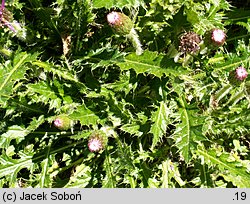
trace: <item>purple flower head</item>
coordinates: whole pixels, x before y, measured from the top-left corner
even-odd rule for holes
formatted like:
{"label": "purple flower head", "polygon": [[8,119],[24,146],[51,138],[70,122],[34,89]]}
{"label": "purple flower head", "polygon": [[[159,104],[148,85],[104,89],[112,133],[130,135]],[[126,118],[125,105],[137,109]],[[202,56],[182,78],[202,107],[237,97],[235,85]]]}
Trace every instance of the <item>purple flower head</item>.
{"label": "purple flower head", "polygon": [[0,21],[2,21],[4,9],[5,9],[5,0],[2,0],[2,1],[0,9]]}
{"label": "purple flower head", "polygon": [[93,137],[95,138],[90,138],[88,142],[88,147],[91,152],[99,152],[103,147],[103,145],[101,139],[97,137]]}
{"label": "purple flower head", "polygon": [[9,21],[9,16],[11,15],[5,8],[5,0],[2,0],[1,6],[0,9],[0,24],[2,24],[6,26],[12,31],[15,33],[17,33],[16,29],[15,29]]}
{"label": "purple flower head", "polygon": [[229,73],[229,82],[233,85],[239,86],[237,85],[239,85],[247,78],[248,74],[247,70],[243,67],[241,66],[237,68]]}
{"label": "purple flower head", "polygon": [[219,46],[223,45],[226,39],[226,35],[224,31],[220,29],[213,29],[211,32],[211,39],[213,43]]}
{"label": "purple flower head", "polygon": [[107,20],[109,24],[113,25],[118,24],[116,23],[120,21],[119,13],[118,12],[114,12],[114,11],[110,13],[107,15]]}
{"label": "purple flower head", "polygon": [[63,123],[63,122],[60,118],[56,118],[58,119],[54,120],[54,125],[57,127],[62,127]]}
{"label": "purple flower head", "polygon": [[88,142],[88,147],[89,151],[94,152],[98,152],[105,148],[105,147],[107,143],[107,136],[103,131],[99,130],[95,131],[90,135]]}
{"label": "purple flower head", "polygon": [[247,79],[248,73],[244,67],[238,67],[235,71],[235,75],[238,80],[243,81],[246,77]]}

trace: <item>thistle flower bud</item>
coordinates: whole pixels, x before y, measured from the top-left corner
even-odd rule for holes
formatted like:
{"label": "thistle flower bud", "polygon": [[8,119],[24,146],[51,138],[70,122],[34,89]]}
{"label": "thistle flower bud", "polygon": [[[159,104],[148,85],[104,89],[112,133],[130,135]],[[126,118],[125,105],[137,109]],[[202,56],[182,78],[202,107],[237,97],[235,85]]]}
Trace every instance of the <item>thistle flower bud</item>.
{"label": "thistle flower bud", "polygon": [[88,143],[88,147],[91,152],[98,152],[105,148],[105,147],[107,143],[107,137],[104,132],[100,131],[96,131],[92,133],[89,138]]}
{"label": "thistle flower bud", "polygon": [[188,32],[181,36],[180,41],[179,48],[181,52],[185,54],[188,53],[194,54],[195,53],[200,50],[200,46],[199,45],[201,41],[201,37],[197,34],[194,32]]}
{"label": "thistle flower bud", "polygon": [[226,35],[224,31],[220,29],[213,29],[210,34],[211,40],[214,45],[221,46],[223,45],[226,39]]}
{"label": "thistle flower bud", "polygon": [[54,126],[61,130],[67,130],[71,128],[73,124],[73,122],[70,118],[69,120],[69,117],[65,115],[60,115],[62,116],[58,116],[54,121]]}
{"label": "thistle flower bud", "polygon": [[117,12],[113,11],[107,15],[107,20],[109,24],[114,30],[117,34],[121,35],[125,35],[129,34],[133,27],[133,23],[129,17],[124,14],[120,12]]}
{"label": "thistle flower bud", "polygon": [[230,83],[237,85],[238,85],[246,79],[248,75],[248,73],[244,67],[240,66],[229,74],[229,79]]}
{"label": "thistle flower bud", "polygon": [[140,42],[139,37],[135,29],[134,30],[134,25],[132,21],[129,17],[122,13],[113,11],[107,15],[107,20],[109,24],[113,29],[115,33],[120,35],[124,35],[132,42],[133,46],[136,50],[136,54],[139,55],[141,55],[143,51],[142,46]]}

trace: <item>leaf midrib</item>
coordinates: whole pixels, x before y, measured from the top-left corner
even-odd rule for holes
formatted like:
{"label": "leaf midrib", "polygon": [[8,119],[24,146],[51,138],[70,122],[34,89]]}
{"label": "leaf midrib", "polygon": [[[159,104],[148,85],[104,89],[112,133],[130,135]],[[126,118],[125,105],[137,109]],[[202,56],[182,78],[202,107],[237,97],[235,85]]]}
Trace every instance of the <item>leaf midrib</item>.
{"label": "leaf midrib", "polygon": [[28,54],[27,54],[22,57],[22,58],[14,67],[10,72],[6,79],[5,79],[3,84],[0,86],[0,91],[2,91],[2,90],[7,83],[10,79],[13,74],[23,62],[28,56]]}
{"label": "leaf midrib", "polygon": [[186,124],[187,132],[187,142],[188,140],[187,144],[188,152],[187,150],[188,154],[188,158],[187,158],[189,162],[190,153],[189,155],[190,147],[190,123],[188,119],[189,118],[188,115],[183,99],[181,98],[180,102],[182,106],[183,110],[183,112],[186,122],[187,126]]}
{"label": "leaf midrib", "polygon": [[[31,161],[31,163],[41,159],[47,156],[45,155],[40,155],[36,157],[31,156],[27,156],[23,161],[19,161],[19,163],[15,164],[10,166],[4,167],[1,169],[0,170],[0,175],[6,176],[7,175],[2,172],[7,172],[12,171],[13,168],[14,170],[19,167],[21,166],[26,167],[30,166],[28,165]],[[50,153],[51,155],[62,151],[66,149],[77,145],[82,144],[82,141],[78,142],[76,142],[66,146],[60,148],[52,151]]]}
{"label": "leaf midrib", "polygon": [[197,152],[208,158],[213,161],[217,164],[223,166],[224,168],[229,170],[233,172],[237,175],[241,175],[243,177],[249,177],[250,175],[249,176],[240,171],[235,171],[235,168],[232,167],[226,164],[212,156],[205,152],[198,149]]}
{"label": "leaf midrib", "polygon": [[[165,105],[161,102],[160,104],[159,111],[158,109],[156,113],[158,112],[160,114],[156,114],[159,115],[159,117],[157,117],[157,119],[155,123],[157,126],[158,127],[159,127],[159,123],[161,123],[158,121],[162,120],[162,109],[163,107],[161,106]],[[154,135],[153,141],[152,148],[156,145],[157,142],[155,142],[157,139],[160,138],[160,132],[162,132],[162,131],[161,127],[156,129],[158,129],[157,133],[158,132],[157,136],[158,138],[157,137],[156,139]]]}
{"label": "leaf midrib", "polygon": [[130,63],[138,64],[143,66],[147,65],[146,66],[155,68],[160,69],[158,68],[162,69],[163,69],[163,68],[159,66],[146,63],[135,61],[130,60],[126,59],[124,60]]}

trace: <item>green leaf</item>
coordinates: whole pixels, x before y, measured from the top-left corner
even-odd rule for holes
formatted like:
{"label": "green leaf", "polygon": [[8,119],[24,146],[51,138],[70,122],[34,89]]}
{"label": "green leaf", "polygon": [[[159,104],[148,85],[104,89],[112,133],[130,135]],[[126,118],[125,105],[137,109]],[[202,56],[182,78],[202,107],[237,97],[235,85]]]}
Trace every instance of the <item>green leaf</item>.
{"label": "green leaf", "polygon": [[116,62],[119,67],[123,70],[125,70],[134,69],[137,74],[143,73],[146,74],[152,74],[160,78],[161,77],[165,74],[167,76],[171,74],[175,76],[177,76],[181,74],[183,74],[188,71],[181,67],[177,67],[175,63],[171,59],[167,59],[167,57],[161,54],[159,54],[155,52],[146,51],[141,55],[139,56],[134,53],[130,54],[123,59],[125,60]]}
{"label": "green leaf", "polygon": [[46,149],[46,157],[41,163],[41,170],[42,168],[39,180],[39,186],[40,188],[51,187],[52,185],[52,181],[53,181],[50,177],[51,174],[48,172],[49,168],[53,162],[53,159],[55,162],[55,158],[54,155],[50,155],[51,146],[51,142],[50,142]]}
{"label": "green leaf", "polygon": [[18,172],[22,169],[26,168],[27,169],[31,169],[33,166],[32,158],[33,154],[31,153],[29,153],[19,152],[20,159],[13,159],[4,154],[3,153],[0,157],[0,176],[1,178],[5,176],[6,176],[10,183],[10,185],[12,188],[15,182],[16,184],[17,176]]}
{"label": "green leaf", "polygon": [[220,174],[219,175],[223,176],[227,181],[231,182],[236,186],[239,188],[250,188],[250,174],[249,165],[250,161],[245,161],[233,156],[233,155],[228,153],[219,151],[217,147],[216,149],[211,148],[207,150],[202,149],[204,148],[199,147],[196,152],[201,158],[204,158],[204,161],[209,165],[216,165],[219,169]]}
{"label": "green leaf", "polygon": [[[132,105],[123,99],[121,99],[121,100],[117,98],[115,92],[106,88],[105,86],[106,85],[102,86],[100,92],[93,91],[88,93],[86,96],[92,98],[105,97],[105,102],[109,107],[109,112],[110,112],[114,113],[115,117],[123,119],[125,121],[129,120],[133,117],[130,111],[127,107]],[[110,115],[112,115],[111,113]],[[103,99],[102,100],[103,102]]]}
{"label": "green leaf", "polygon": [[89,183],[91,179],[91,169],[90,167],[85,165],[86,164],[81,164],[76,167],[74,172],[72,176],[70,177],[69,182],[63,187],[68,188],[85,188]]}
{"label": "green leaf", "polygon": [[41,175],[39,181],[39,187],[42,188],[49,187],[49,185],[51,182],[50,178],[50,174],[48,173],[49,159],[47,158],[45,159],[41,162]]}
{"label": "green leaf", "polygon": [[3,147],[7,148],[9,145],[11,141],[15,139],[17,142],[18,143],[23,140],[25,136],[29,133],[24,127],[21,127],[17,125],[12,125],[14,126],[9,127],[7,132],[1,135],[0,143],[1,147]]}
{"label": "green leaf", "polygon": [[153,135],[153,140],[151,148],[153,149],[156,145],[161,139],[164,134],[166,134],[167,126],[170,122],[170,121],[169,117],[172,111],[168,108],[166,103],[163,101],[161,101],[158,108],[157,109],[152,115],[151,120],[153,123],[151,127],[150,131]]}
{"label": "green leaf", "polygon": [[112,163],[112,157],[111,159],[110,155],[106,154],[106,156],[103,166],[106,173],[105,177],[102,182],[102,187],[105,188],[114,188],[116,187],[116,183],[117,183],[115,178],[114,165],[112,165],[113,161]]}
{"label": "green leaf", "polygon": [[104,84],[104,87],[108,88],[106,89],[111,89],[115,92],[124,92],[126,96],[127,95],[132,91],[134,91],[137,87],[137,83],[131,83],[131,72],[129,71],[125,71],[127,72],[122,72],[119,77],[119,80],[118,80],[113,83]]}
{"label": "green leaf", "polygon": [[1,65],[0,68],[0,105],[3,105],[8,99],[12,97],[12,93],[15,91],[14,86],[15,83],[25,78],[25,74],[26,72],[29,68],[30,67],[25,64],[30,63],[32,63],[32,61],[36,60],[36,59],[38,55],[36,54],[30,55],[32,54],[28,54],[25,52],[19,52],[21,53],[16,53],[14,58],[12,62],[8,61],[6,62],[5,66]]}
{"label": "green leaf", "polygon": [[176,129],[173,135],[173,139],[174,139],[182,157],[183,157],[186,163],[189,163],[192,157],[192,151],[196,149],[196,144],[206,139],[202,133],[202,126],[204,123],[204,118],[196,113],[199,111],[197,108],[188,106],[188,105],[183,97],[179,99],[180,105],[179,110],[180,120],[180,124],[176,125]]}
{"label": "green leaf", "polygon": [[30,133],[37,129],[44,121],[44,119],[43,115],[38,118],[39,119],[33,118],[33,119],[29,126],[26,128],[16,125],[10,126],[7,131],[8,132],[3,133],[0,138],[0,146],[4,148],[7,148],[12,140],[16,140],[17,143],[20,143],[25,137],[26,136]]}
{"label": "green leaf", "polygon": [[113,8],[111,7],[116,7],[121,8],[125,7],[129,8],[134,7],[138,7],[144,2],[141,0],[108,0],[102,1],[104,0],[93,0],[93,7],[95,8],[99,8],[104,7],[108,9]]}
{"label": "green leaf", "polygon": [[174,188],[175,186],[175,185],[172,180],[173,178],[180,186],[184,186],[185,184],[185,183],[182,179],[180,173],[178,169],[178,165],[170,160],[165,160],[167,161],[163,161],[161,165],[159,167],[162,171],[162,178],[161,176],[162,186],[160,187],[165,188]]}
{"label": "green leaf", "polygon": [[[54,156],[50,159],[47,161],[46,159],[48,155],[46,155],[46,153],[39,154],[35,154],[34,150],[33,149],[34,145],[29,145],[25,147],[25,149],[18,152],[18,159],[13,159],[9,157],[4,153],[0,156],[0,178],[5,177],[6,177],[6,179],[10,181],[10,186],[14,186],[17,181],[17,175],[20,171],[22,169],[26,169],[30,171],[30,178],[32,178],[33,178],[34,171],[37,164],[43,161],[42,166],[44,174],[43,175],[39,177],[42,182],[47,185],[46,182],[48,182],[47,178],[45,179],[44,175],[48,172],[47,168],[50,164],[51,167],[51,161],[54,161]],[[78,142],[79,143],[74,143],[49,151],[49,156],[54,155],[59,152],[64,152],[69,148],[71,148],[80,143]],[[50,182],[53,180],[48,181]],[[34,183],[33,179],[32,180]]]}
{"label": "green leaf", "polygon": [[49,109],[58,108],[62,107],[61,106],[62,99],[58,97],[55,91],[51,85],[44,81],[41,81],[35,84],[31,84],[27,85],[28,91],[29,94],[32,102],[34,103],[38,103],[40,102],[45,104],[49,104]]}
{"label": "green leaf", "polygon": [[67,80],[77,83],[81,84],[80,83],[78,80],[76,75],[72,74],[69,70],[63,69],[61,67],[57,67],[50,63],[46,62],[38,61],[33,62],[32,64],[42,68],[46,71],[49,72],[53,73],[55,75],[59,76],[59,77],[64,79]]}
{"label": "green leaf", "polygon": [[78,121],[79,120],[81,124],[82,125],[86,125],[88,126],[93,125],[97,125],[98,121],[99,121],[99,117],[92,111],[85,106],[86,105],[82,105],[78,107],[73,113],[69,115],[70,119]]}
{"label": "green leaf", "polygon": [[148,188],[159,188],[160,183],[157,179],[153,178],[149,178],[147,182],[148,182]]}
{"label": "green leaf", "polygon": [[124,125],[120,128],[120,129],[125,132],[126,132],[132,135],[140,136],[144,133],[140,131],[139,132],[140,126],[141,125],[135,124],[126,124]]}
{"label": "green leaf", "polygon": [[[228,55],[226,59],[226,57],[224,57],[225,61],[226,62],[221,64],[221,62],[220,61],[214,62],[216,63],[212,65],[213,68],[212,75],[217,77],[219,76],[226,71],[230,71],[233,70],[239,66],[246,64],[248,64],[250,61],[248,54],[244,53],[243,52],[242,56],[238,56],[234,54]],[[212,62],[211,59],[210,62]]]}

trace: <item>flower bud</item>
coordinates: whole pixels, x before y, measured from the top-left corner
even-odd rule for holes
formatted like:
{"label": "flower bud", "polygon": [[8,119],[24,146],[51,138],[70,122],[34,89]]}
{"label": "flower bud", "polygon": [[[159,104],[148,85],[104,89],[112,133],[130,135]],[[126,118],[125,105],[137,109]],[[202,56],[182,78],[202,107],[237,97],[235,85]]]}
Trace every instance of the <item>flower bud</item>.
{"label": "flower bud", "polygon": [[238,85],[246,79],[248,75],[248,73],[244,67],[240,66],[229,74],[229,79],[230,83],[237,85]]}
{"label": "flower bud", "polygon": [[69,118],[69,117],[65,115],[60,115],[62,116],[58,116],[54,121],[54,126],[61,130],[67,130],[71,128],[73,123],[74,122],[70,119]]}
{"label": "flower bud", "polygon": [[107,15],[107,20],[110,26],[112,27],[116,34],[123,35],[125,35],[131,42],[136,50],[136,54],[140,56],[143,52],[142,46],[140,42],[139,37],[135,29],[134,30],[134,25],[132,21],[129,17],[122,13],[113,11]]}
{"label": "flower bud", "polygon": [[100,131],[96,131],[92,133],[89,138],[88,143],[88,147],[91,152],[99,152],[103,149],[104,149],[107,143],[107,137],[104,132]]}
{"label": "flower bud", "polygon": [[200,45],[199,45],[201,41],[201,37],[197,34],[194,32],[188,32],[181,36],[180,41],[179,48],[181,52],[185,54],[188,53],[194,54],[195,53],[200,50]]}
{"label": "flower bud", "polygon": [[129,34],[133,27],[134,27],[133,24],[132,20],[127,16],[124,14],[120,12],[117,12],[113,11],[107,15],[107,20],[109,24],[114,30],[117,34],[121,35],[125,35]]}
{"label": "flower bud", "polygon": [[224,31],[220,29],[213,29],[210,34],[211,40],[214,45],[221,46],[223,45],[226,39],[226,35]]}

